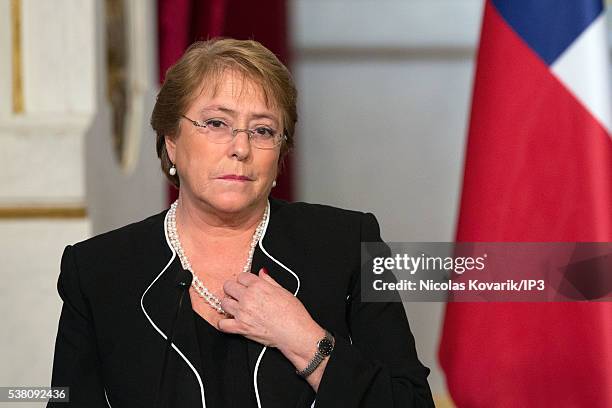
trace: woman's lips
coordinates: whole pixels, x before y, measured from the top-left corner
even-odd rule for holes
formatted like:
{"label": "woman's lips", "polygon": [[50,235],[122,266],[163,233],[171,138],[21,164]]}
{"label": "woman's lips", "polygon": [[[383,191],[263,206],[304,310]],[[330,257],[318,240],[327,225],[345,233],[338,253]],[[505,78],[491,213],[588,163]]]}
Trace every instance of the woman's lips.
{"label": "woman's lips", "polygon": [[230,174],[228,175],[223,175],[217,178],[220,179],[224,180],[243,181],[252,181],[252,179],[251,178],[247,176],[243,176],[239,175]]}

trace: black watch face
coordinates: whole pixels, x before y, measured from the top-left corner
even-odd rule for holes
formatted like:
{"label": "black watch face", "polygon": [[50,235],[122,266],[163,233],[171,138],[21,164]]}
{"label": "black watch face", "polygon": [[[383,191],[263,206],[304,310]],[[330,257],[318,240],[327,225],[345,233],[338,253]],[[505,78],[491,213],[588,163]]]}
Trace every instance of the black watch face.
{"label": "black watch face", "polygon": [[330,355],[333,349],[333,344],[331,340],[326,338],[323,338],[319,343],[319,351],[322,355],[326,356]]}

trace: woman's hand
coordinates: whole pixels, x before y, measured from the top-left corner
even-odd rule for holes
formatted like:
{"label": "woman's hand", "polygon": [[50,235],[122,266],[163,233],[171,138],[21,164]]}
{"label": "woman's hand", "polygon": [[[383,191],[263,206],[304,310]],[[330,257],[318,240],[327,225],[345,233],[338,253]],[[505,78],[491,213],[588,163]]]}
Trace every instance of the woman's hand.
{"label": "woman's hand", "polygon": [[[218,326],[219,330],[228,333],[239,334],[266,346],[278,348],[293,365],[299,370],[303,369],[314,356],[317,346],[317,341],[324,337],[325,331],[312,318],[301,302],[291,293],[281,286],[262,268],[257,276],[251,273],[242,273],[238,275],[236,281],[230,280],[226,281],[223,287],[225,292],[229,297],[222,299],[221,306],[232,317],[219,320]],[[316,390],[326,362],[325,360],[318,369],[308,377],[308,381]]]}

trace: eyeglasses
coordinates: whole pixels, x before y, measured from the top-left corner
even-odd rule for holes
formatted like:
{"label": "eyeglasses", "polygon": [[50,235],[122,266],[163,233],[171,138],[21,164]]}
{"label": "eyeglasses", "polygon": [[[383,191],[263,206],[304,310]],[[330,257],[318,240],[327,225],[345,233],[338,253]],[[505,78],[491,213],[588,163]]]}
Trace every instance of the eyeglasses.
{"label": "eyeglasses", "polygon": [[233,128],[222,120],[214,118],[206,120],[202,123],[191,119],[184,115],[180,115],[185,119],[192,123],[196,129],[207,136],[208,140],[213,143],[220,144],[228,143],[233,140],[236,135],[241,132],[246,132],[253,147],[260,149],[272,149],[280,145],[287,137],[283,134],[267,126],[259,125],[252,129],[243,129]]}

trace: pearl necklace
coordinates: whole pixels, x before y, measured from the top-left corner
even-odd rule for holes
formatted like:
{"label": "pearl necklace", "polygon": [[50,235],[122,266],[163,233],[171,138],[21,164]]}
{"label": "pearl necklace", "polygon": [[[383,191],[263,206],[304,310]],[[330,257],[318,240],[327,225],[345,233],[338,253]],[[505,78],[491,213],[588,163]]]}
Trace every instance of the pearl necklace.
{"label": "pearl necklace", "polygon": [[[213,309],[222,314],[227,315],[225,311],[221,306],[221,300],[208,289],[194,272],[190,262],[185,253],[180,242],[176,224],[176,209],[178,204],[178,200],[171,205],[166,218],[165,227],[171,245],[178,255],[183,268],[191,273],[193,277],[191,285],[199,296],[205,300]],[[250,272],[254,251],[263,233],[264,227],[269,217],[269,201],[262,218],[253,235],[250,245],[247,259],[243,268],[242,272]]]}

